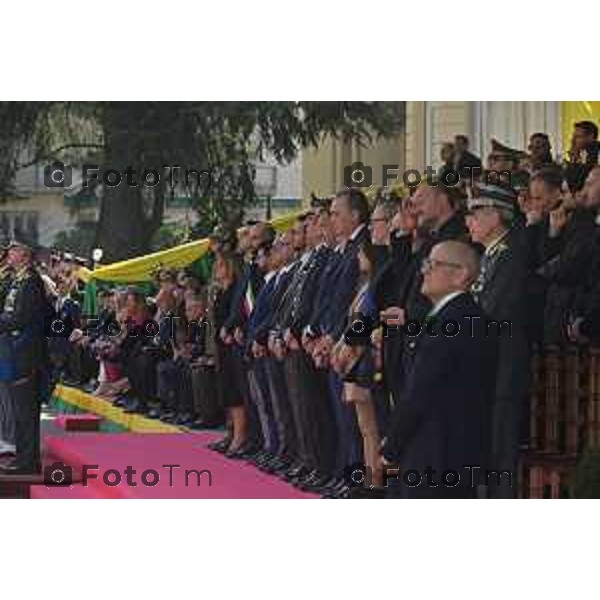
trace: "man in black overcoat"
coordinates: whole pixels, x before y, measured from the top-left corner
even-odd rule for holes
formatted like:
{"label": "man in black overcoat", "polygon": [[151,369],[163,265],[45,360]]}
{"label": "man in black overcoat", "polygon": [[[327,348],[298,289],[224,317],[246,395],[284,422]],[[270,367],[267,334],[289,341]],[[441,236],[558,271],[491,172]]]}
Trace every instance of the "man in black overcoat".
{"label": "man in black overcoat", "polygon": [[478,255],[471,246],[462,242],[449,241],[437,244],[423,264],[423,292],[433,303],[427,316],[426,324],[408,345],[409,351],[404,356],[406,376],[398,401],[393,409],[390,425],[382,446],[383,463],[398,465],[398,479],[388,479],[388,496],[404,498],[476,498],[488,463],[492,403],[494,398],[497,339],[485,335],[484,315],[468,291],[478,272]]}

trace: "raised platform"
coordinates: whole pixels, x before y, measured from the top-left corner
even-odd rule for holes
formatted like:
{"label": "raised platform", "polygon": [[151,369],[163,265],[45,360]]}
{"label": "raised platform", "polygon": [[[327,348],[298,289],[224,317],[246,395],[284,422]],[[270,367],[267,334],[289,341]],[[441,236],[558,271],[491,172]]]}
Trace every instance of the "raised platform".
{"label": "raised platform", "polygon": [[[89,471],[98,478],[89,480],[87,488],[77,484],[72,488],[36,486],[31,487],[31,498],[70,498],[120,498],[139,499],[143,498],[282,499],[286,498],[295,499],[317,498],[314,494],[304,493],[276,477],[262,472],[252,465],[241,461],[227,459],[223,455],[205,448],[207,444],[219,438],[221,434],[211,432],[154,435],[150,433],[67,433],[61,436],[45,436],[45,447],[48,461],[61,461],[79,473],[83,483],[83,465],[97,465],[96,469]],[[142,484],[142,473],[149,470],[158,472],[158,483],[152,486]],[[130,477],[138,486],[127,485],[126,467],[136,470]],[[117,471],[121,477],[120,485],[111,485],[116,479],[117,473],[110,473],[107,481],[103,475],[112,470]],[[155,475],[149,472],[146,481],[149,485],[154,482]],[[179,465],[168,468],[162,465]],[[189,471],[186,485],[186,470]]]}
{"label": "raised platform", "polygon": [[125,413],[123,409],[114,406],[110,401],[75,388],[62,385],[56,385],[53,395],[53,403],[62,413],[63,409],[92,413],[102,417],[107,421],[118,426],[119,429],[135,432],[146,433],[175,433],[183,431],[180,427],[144,417],[140,415]]}
{"label": "raised platform", "polygon": [[100,416],[90,413],[75,413],[73,414],[61,414],[55,418],[55,422],[56,426],[60,427],[66,431],[92,431],[96,432],[100,430],[102,419]]}

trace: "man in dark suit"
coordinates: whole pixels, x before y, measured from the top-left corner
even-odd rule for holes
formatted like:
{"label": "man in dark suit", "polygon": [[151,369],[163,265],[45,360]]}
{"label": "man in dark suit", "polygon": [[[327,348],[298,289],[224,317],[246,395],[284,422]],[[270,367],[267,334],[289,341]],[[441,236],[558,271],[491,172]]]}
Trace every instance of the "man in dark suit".
{"label": "man in dark suit", "polygon": [[[472,239],[485,247],[479,276],[472,289],[476,299],[487,317],[497,324],[490,325],[489,334],[497,338],[499,345],[498,368],[493,410],[492,454],[491,459],[495,468],[516,471],[520,440],[526,428],[528,408],[528,398],[531,370],[530,365],[531,349],[528,321],[528,285],[530,274],[527,255],[521,239],[522,232],[515,223],[516,196],[511,188],[491,185],[480,188],[478,196],[469,201],[469,216],[467,220]],[[490,490],[493,496],[512,497],[514,489],[503,483],[502,488]]]}
{"label": "man in dark suit", "polygon": [[410,355],[405,355],[407,377],[404,383],[399,401],[395,405],[387,435],[382,445],[383,463],[399,465],[398,479],[389,481],[388,496],[404,498],[476,498],[478,484],[484,482],[481,477],[487,464],[490,423],[490,410],[494,392],[496,363],[496,339],[486,335],[483,314],[468,291],[478,272],[478,255],[471,246],[462,242],[450,241],[437,244],[423,264],[423,293],[431,300],[433,307],[427,316],[427,324],[413,340]]}
{"label": "man in dark suit", "polygon": [[[324,309],[321,314],[319,325],[322,335],[316,346],[314,354],[317,360],[328,364],[332,348],[341,337],[346,327],[351,303],[358,289],[359,273],[358,252],[363,241],[369,237],[368,223],[369,219],[369,209],[367,199],[359,189],[347,189],[338,193],[331,204],[331,221],[338,245],[339,260],[335,269],[322,292],[325,296]],[[329,374],[330,392],[330,399],[335,416],[337,433],[337,451],[336,470],[341,476],[345,468],[358,460],[360,451],[360,438],[355,413],[350,405],[342,400],[342,382],[338,375],[331,369]]]}
{"label": "man in dark suit", "polygon": [[14,473],[39,473],[41,469],[40,442],[41,371],[47,359],[45,332],[45,321],[49,313],[43,281],[35,269],[33,263],[32,251],[29,247],[13,242],[8,252],[7,262],[15,270],[0,315],[0,334],[9,334],[11,338],[11,358],[12,374],[8,392],[12,397],[16,422],[16,458],[3,466],[1,470]]}
{"label": "man in dark suit", "polygon": [[594,235],[590,241],[592,257],[585,277],[582,279],[572,313],[568,331],[571,340],[579,343],[590,342],[597,345],[600,341],[600,166],[596,166],[589,173],[582,194],[583,208],[591,213],[594,223]]}
{"label": "man in dark suit", "polygon": [[454,171],[460,174],[460,178],[469,182],[477,178],[479,172],[481,174],[482,163],[481,159],[468,150],[469,144],[468,138],[464,135],[456,135],[454,139],[454,153],[453,157],[454,165]]}
{"label": "man in dark suit", "polygon": [[405,339],[398,330],[410,320],[421,321],[431,308],[431,300],[421,292],[423,276],[420,270],[422,262],[429,254],[434,245],[440,242],[450,240],[468,241],[468,232],[463,215],[459,205],[459,193],[456,189],[443,186],[431,186],[423,185],[417,190],[412,199],[412,208],[418,220],[418,239],[411,256],[409,260],[404,260],[405,265],[397,292],[397,302],[395,306],[388,306],[382,313],[382,319],[387,325],[385,332],[387,348],[385,358],[384,371],[394,402],[403,383],[394,373],[400,363]]}

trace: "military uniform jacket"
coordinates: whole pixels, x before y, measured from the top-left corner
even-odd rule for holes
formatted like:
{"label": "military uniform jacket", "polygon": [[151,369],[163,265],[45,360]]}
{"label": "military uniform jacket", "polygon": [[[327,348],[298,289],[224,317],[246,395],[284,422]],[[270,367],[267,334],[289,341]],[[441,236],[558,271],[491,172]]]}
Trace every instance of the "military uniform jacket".
{"label": "military uniform jacket", "polygon": [[50,308],[46,299],[43,281],[37,272],[32,268],[25,268],[16,273],[12,280],[6,295],[0,320],[0,334],[8,334],[10,338],[11,363],[14,378],[16,379],[30,375],[43,363],[46,355],[45,322],[49,314]]}
{"label": "military uniform jacket", "polygon": [[[528,391],[530,374],[530,345],[527,335],[527,281],[528,275],[527,262],[522,245],[518,240],[519,231],[513,230],[506,234],[487,250],[482,258],[480,274],[472,289],[473,294],[490,323],[487,330],[490,337],[495,336],[499,337],[499,359],[496,392],[496,397],[504,399],[511,398],[520,399]],[[497,322],[508,321],[510,325],[497,326],[491,323],[492,320]]]}

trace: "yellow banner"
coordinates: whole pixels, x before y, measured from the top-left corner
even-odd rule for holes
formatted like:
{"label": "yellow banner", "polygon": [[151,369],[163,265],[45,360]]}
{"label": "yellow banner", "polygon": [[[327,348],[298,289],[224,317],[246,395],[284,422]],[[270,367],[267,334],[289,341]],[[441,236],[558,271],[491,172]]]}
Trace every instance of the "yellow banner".
{"label": "yellow banner", "polygon": [[592,121],[600,126],[600,101],[565,101],[561,103],[561,117],[562,125],[563,147],[566,152],[571,146],[571,139],[573,131],[573,127],[576,122],[586,120]]}
{"label": "yellow banner", "polygon": [[[206,238],[191,242],[165,250],[100,267],[92,271],[84,268],[79,269],[78,275],[82,280],[87,282],[91,279],[121,283],[132,283],[152,280],[152,273],[158,268],[168,268],[179,269],[185,267],[199,259],[207,252],[210,241]],[[292,227],[298,217],[306,211],[296,212],[274,219],[270,222],[277,231],[284,231]]]}

